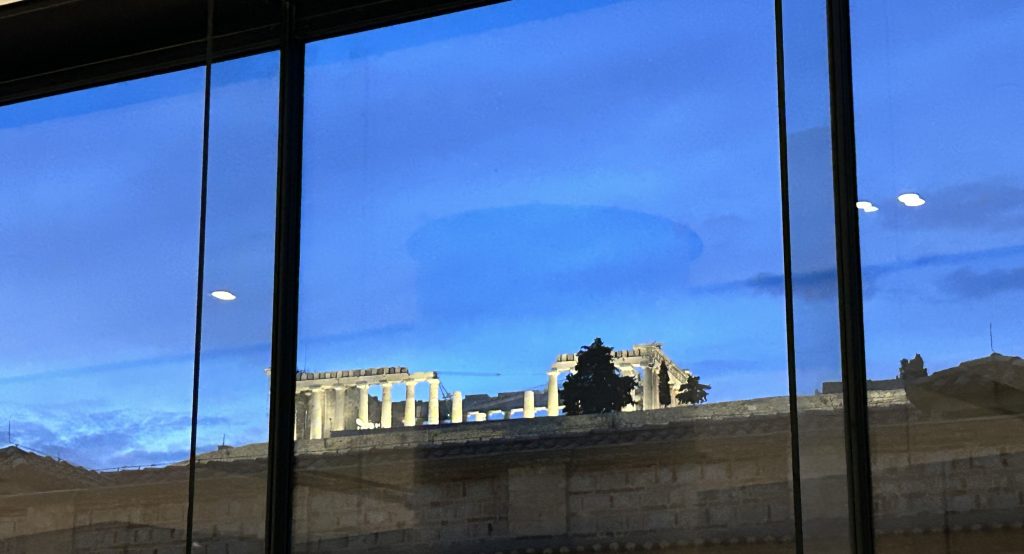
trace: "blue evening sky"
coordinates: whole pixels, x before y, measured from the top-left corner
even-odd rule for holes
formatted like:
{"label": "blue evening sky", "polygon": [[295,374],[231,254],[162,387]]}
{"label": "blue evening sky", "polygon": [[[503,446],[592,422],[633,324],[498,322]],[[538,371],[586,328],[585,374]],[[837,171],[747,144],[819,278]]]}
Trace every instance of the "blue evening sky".
{"label": "blue evening sky", "polygon": [[[585,2],[519,1],[308,46],[299,368],[317,371],[390,365],[440,372],[445,388],[471,394],[541,387],[553,358],[600,336],[616,348],[660,340],[671,357],[712,385],[711,400],[783,395],[787,391],[773,10],[761,1],[687,2],[648,0]],[[0,417],[12,421],[14,441],[92,467],[171,462],[187,457],[192,379],[204,72],[194,69],[0,108],[0,291]],[[1024,102],[1023,5],[863,1],[853,2],[859,163],[862,194],[881,209],[862,218],[869,376],[891,378],[901,358],[920,352],[933,371],[988,354],[988,322],[992,322],[998,351],[1019,355],[1024,329],[1017,314],[1024,290],[1024,244],[1017,230],[1024,221]],[[205,297],[199,447],[265,441],[273,255],[277,58],[269,54],[220,64],[214,70],[205,291],[228,287],[239,299],[226,304]],[[818,319],[797,323],[804,340],[832,336],[830,284],[819,275],[831,256],[828,236],[801,236],[795,248],[824,254],[798,267],[800,306],[810,306]],[[792,118],[790,143],[825,145],[824,152],[806,148],[802,177],[829,188],[827,131],[818,118]],[[838,374],[825,348],[807,360],[829,378]],[[896,203],[896,194],[918,191],[929,203],[913,210]],[[795,204],[794,217],[813,222],[824,215]],[[791,105],[823,101],[793,93]]]}

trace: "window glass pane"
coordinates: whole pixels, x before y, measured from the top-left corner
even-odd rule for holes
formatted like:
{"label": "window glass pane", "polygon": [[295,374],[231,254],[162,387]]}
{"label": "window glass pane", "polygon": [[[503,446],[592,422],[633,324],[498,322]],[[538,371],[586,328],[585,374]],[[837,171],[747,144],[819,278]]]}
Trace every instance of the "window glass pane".
{"label": "window glass pane", "polygon": [[872,400],[870,404],[875,521],[878,552],[1015,552],[1021,549],[1024,477],[1024,345],[1024,240],[1024,134],[1024,5],[1014,1],[941,2],[857,0],[852,7],[859,194],[879,209],[860,213],[867,365]]}
{"label": "window glass pane", "polygon": [[279,54],[269,53],[216,64],[212,70],[210,147],[205,246],[203,313],[193,543],[201,552],[262,553],[265,529],[266,447],[268,432],[268,380],[274,275],[278,74]]}
{"label": "window glass pane", "polygon": [[0,243],[0,406],[5,445],[0,451],[0,550],[7,552],[94,552],[102,548],[152,551],[184,547],[192,394],[203,103],[203,72],[198,68],[0,108],[0,227],[3,237]]}
{"label": "window glass pane", "polygon": [[[653,544],[761,553],[794,551],[782,249],[774,21],[771,3],[638,1],[576,3],[516,2],[310,44],[307,53],[294,541],[296,551],[371,550],[435,552],[634,547]],[[598,409],[583,387],[588,381],[637,383],[632,395],[602,405],[617,413],[570,415],[566,412]],[[704,405],[679,405],[700,398],[696,378],[712,387]]]}
{"label": "window glass pane", "polygon": [[849,536],[846,456],[843,421],[842,372],[839,318],[833,173],[832,169],[828,53],[825,2],[814,0],[786,0],[783,4],[787,141],[787,166],[792,280],[794,366],[795,370],[802,529],[805,551],[819,553],[850,552]]}

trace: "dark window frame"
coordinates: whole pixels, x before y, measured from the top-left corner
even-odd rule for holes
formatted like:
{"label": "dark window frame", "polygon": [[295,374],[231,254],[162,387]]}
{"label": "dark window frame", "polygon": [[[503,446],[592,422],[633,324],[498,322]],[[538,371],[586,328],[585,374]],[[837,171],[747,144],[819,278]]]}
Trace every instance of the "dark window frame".
{"label": "dark window frame", "polygon": [[[157,0],[28,0],[0,7],[0,106],[276,50],[281,54],[278,133],[278,168],[271,385],[266,526],[266,552],[283,553],[291,550],[291,520],[295,374],[298,316],[299,237],[300,228],[304,55],[305,43],[504,2],[498,0]],[[834,189],[847,469],[851,527],[850,551],[859,554],[873,553],[872,498],[869,450],[859,234],[855,204],[857,198],[849,10],[849,0],[825,0],[827,11]],[[784,226],[788,224],[785,126],[781,12],[782,0],[775,0],[779,80],[781,175]],[[792,322],[792,288],[788,235],[784,229],[790,395],[795,404]],[[797,538],[801,535],[799,488],[793,496]],[[214,4],[212,31],[207,30],[208,1]],[[798,456],[794,456],[794,487],[799,487]]]}

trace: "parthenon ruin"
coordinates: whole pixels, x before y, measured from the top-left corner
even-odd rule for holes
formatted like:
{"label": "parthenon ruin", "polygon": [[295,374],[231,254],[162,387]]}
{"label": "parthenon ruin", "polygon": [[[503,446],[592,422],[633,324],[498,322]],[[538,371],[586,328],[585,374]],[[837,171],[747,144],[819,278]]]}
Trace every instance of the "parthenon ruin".
{"label": "parthenon ruin", "polygon": [[[433,371],[411,372],[406,367],[387,367],[319,372],[301,371],[297,373],[295,439],[323,439],[338,433],[371,429],[385,429],[393,427],[398,419],[403,427],[485,421],[489,419],[531,419],[540,415],[551,417],[561,415],[564,407],[559,401],[559,375],[576,370],[577,354],[559,354],[547,372],[547,390],[524,390],[491,396],[479,394],[464,396],[460,390],[444,395],[439,374]],[[630,349],[612,352],[612,362],[622,374],[637,378],[639,385],[634,393],[634,404],[626,407],[625,411],[660,409],[658,372],[663,362],[667,368],[670,388],[675,391],[690,375],[689,370],[682,369],[665,354],[659,342],[636,344]],[[423,382],[428,384],[428,401],[393,401],[393,387],[400,384],[405,398],[416,398],[416,385]],[[668,407],[679,405],[673,393]],[[378,394],[371,394],[371,387]]]}

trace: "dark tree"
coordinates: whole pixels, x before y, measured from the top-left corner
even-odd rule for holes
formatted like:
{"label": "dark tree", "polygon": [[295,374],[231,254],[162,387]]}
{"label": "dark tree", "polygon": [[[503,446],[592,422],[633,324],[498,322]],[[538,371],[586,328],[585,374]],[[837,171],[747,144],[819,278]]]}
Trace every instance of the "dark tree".
{"label": "dark tree", "polygon": [[570,374],[563,385],[562,394],[564,399],[566,414],[572,415],[613,412],[621,411],[623,407],[634,403],[631,394],[638,384],[634,378],[620,375],[612,362],[612,348],[604,345],[600,338],[596,338],[590,346],[583,346],[578,353],[575,372]]}
{"label": "dark tree", "polygon": [[902,359],[899,372],[899,378],[904,380],[922,378],[928,375],[927,369],[925,367],[923,359],[920,354],[916,354],[912,360]]}
{"label": "dark tree", "polygon": [[711,389],[710,385],[701,384],[699,381],[699,376],[692,375],[687,378],[687,382],[681,386],[676,398],[683,404],[693,405],[703,403],[706,401],[708,395],[707,391]]}
{"label": "dark tree", "polygon": [[672,394],[669,377],[669,370],[665,361],[662,361],[660,367],[658,375],[658,400],[661,406],[666,407],[671,404]]}

